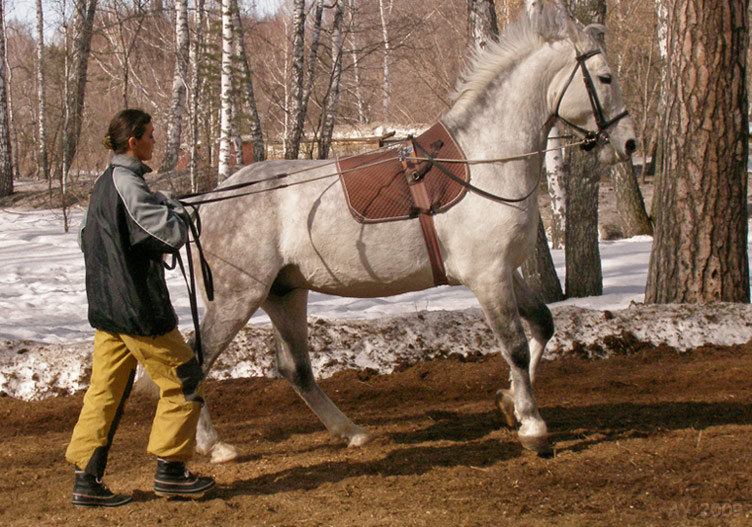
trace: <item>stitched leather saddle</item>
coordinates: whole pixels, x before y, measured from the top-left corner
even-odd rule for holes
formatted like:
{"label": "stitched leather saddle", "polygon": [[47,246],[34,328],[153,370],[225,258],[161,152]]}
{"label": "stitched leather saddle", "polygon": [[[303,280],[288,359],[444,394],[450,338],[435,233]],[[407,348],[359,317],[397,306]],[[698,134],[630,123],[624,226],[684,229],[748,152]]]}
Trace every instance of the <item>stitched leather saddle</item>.
{"label": "stitched leather saddle", "polygon": [[[464,154],[442,122],[438,123],[416,138],[405,141],[397,149],[368,153],[350,157],[338,158],[337,165],[345,196],[353,216],[359,223],[374,223],[414,218],[420,215],[431,215],[445,211],[457,203],[466,194],[466,188],[451,179],[428,161],[420,161],[412,159],[427,157],[413,147],[413,141],[418,142],[432,157],[456,160],[465,160]],[[456,177],[469,182],[469,169],[465,163],[442,163]],[[423,183],[419,200],[415,199],[415,191],[410,188],[417,183]]]}

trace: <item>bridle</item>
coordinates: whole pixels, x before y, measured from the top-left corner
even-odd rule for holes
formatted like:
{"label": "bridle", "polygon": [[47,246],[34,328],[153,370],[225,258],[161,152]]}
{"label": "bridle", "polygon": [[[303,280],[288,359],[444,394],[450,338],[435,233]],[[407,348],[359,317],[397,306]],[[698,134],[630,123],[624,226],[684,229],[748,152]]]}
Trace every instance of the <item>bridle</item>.
{"label": "bridle", "polygon": [[[587,59],[602,53],[602,49],[594,49],[587,52],[577,54],[576,59],[577,63],[569,77],[564,89],[559,97],[553,117],[560,120],[583,135],[586,142],[580,147],[584,150],[588,151],[600,144],[606,144],[610,142],[609,129],[621,120],[628,116],[629,112],[625,110],[610,120],[606,118],[591,75],[586,64]],[[559,112],[562,101],[578,70],[582,70],[584,82],[594,116],[596,120],[597,130],[591,130],[577,125],[562,117]]]}

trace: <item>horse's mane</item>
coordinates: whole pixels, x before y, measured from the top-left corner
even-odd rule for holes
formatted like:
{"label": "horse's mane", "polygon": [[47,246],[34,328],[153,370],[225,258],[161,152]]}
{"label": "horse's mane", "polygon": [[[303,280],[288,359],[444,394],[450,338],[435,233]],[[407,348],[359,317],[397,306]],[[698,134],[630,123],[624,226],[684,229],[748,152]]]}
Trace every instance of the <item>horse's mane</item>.
{"label": "horse's mane", "polygon": [[469,65],[460,75],[457,89],[454,96],[455,101],[454,108],[463,112],[471,106],[478,97],[485,93],[490,83],[506,71],[511,69],[521,60],[544,44],[569,38],[568,28],[562,13],[556,6],[545,5],[541,11],[532,17],[524,13],[515,21],[509,23],[497,41],[489,41],[485,50],[476,46],[469,57]]}

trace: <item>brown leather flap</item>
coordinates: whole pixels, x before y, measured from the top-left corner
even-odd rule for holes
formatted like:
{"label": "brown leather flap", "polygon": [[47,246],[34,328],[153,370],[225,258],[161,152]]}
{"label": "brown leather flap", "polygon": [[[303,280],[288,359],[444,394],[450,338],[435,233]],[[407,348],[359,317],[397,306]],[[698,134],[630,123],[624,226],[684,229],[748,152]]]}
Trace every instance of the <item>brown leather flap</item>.
{"label": "brown leather flap", "polygon": [[[368,153],[336,160],[344,192],[351,212],[357,221],[363,223],[373,223],[406,219],[415,217],[418,209],[411,195],[403,166],[398,156],[398,149]],[[423,179],[430,200],[432,213],[443,212],[455,204],[464,196],[466,188],[451,179],[435,166],[431,166]],[[439,159],[465,160],[464,154],[444,125],[440,121],[415,139],[426,150]],[[457,177],[465,181],[469,181],[469,169],[465,163],[441,163],[444,167]],[[425,162],[419,162],[417,166],[418,171],[425,166]],[[426,157],[419,152],[413,152],[414,157]],[[407,145],[409,141],[400,147]]]}

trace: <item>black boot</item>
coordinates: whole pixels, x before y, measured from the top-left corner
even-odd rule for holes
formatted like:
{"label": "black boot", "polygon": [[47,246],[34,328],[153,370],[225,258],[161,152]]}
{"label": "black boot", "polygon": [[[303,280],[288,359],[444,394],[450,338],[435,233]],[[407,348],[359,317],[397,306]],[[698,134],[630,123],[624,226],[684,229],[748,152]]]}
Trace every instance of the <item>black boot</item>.
{"label": "black boot", "polygon": [[133,498],[129,495],[114,495],[100,479],[77,468],[75,472],[75,483],[73,493],[72,502],[74,506],[99,507],[117,507],[129,503]]}
{"label": "black boot", "polygon": [[180,462],[173,462],[158,458],[157,469],[154,480],[154,489],[156,495],[166,497],[179,497],[200,498],[215,485],[214,479],[210,477],[197,477],[187,470],[184,463]]}

